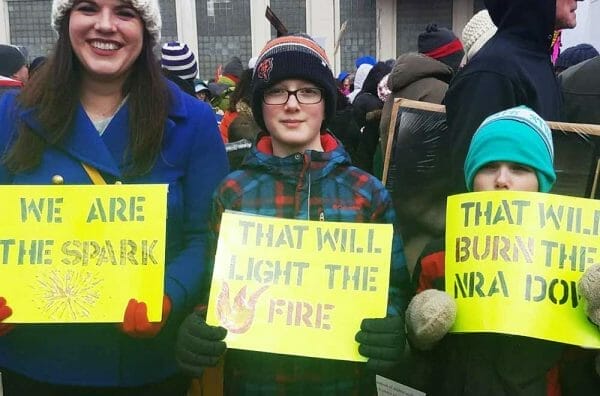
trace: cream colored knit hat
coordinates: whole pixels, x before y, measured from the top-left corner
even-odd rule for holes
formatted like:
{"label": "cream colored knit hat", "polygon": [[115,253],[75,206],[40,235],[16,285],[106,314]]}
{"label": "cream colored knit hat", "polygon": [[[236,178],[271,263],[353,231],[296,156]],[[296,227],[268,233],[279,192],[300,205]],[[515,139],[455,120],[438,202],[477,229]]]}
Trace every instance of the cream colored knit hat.
{"label": "cream colored knit hat", "polygon": [[[128,0],[140,15],[145,24],[145,27],[154,39],[156,45],[160,42],[162,22],[158,0]],[[53,0],[52,4],[51,19],[51,23],[54,30],[58,32],[60,28],[60,24],[63,18],[73,6],[74,0]]]}
{"label": "cream colored knit hat", "polygon": [[481,10],[472,17],[463,29],[462,36],[462,42],[464,47],[465,55],[463,62],[464,64],[471,60],[475,55],[483,46],[496,32],[497,28],[492,21],[487,10]]}

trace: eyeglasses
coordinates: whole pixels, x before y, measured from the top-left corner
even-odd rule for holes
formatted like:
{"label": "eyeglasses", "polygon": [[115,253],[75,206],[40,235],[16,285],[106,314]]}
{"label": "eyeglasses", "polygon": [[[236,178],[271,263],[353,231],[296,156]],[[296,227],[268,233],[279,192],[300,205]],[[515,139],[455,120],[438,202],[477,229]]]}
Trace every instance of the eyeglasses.
{"label": "eyeglasses", "polygon": [[293,95],[300,104],[316,104],[322,101],[323,95],[323,90],[315,87],[309,87],[305,88],[302,88],[292,91],[281,88],[270,89],[265,91],[263,95],[263,100],[266,105],[281,105],[288,102],[290,95]]}

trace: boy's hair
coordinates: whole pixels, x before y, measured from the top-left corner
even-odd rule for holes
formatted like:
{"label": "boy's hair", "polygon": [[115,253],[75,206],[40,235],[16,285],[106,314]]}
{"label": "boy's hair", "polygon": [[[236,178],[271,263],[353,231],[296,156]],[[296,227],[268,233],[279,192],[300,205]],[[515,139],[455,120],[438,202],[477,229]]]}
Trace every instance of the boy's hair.
{"label": "boy's hair", "polygon": [[551,131],[544,120],[532,110],[525,106],[518,106],[492,115],[485,119],[473,136],[465,162],[464,167],[465,179],[468,191],[472,191],[474,178],[480,168],[491,162],[504,161],[518,163],[534,169],[538,180],[540,192],[549,192],[556,181],[556,176],[553,165],[554,154],[552,136]]}
{"label": "boy's hair", "polygon": [[252,110],[257,124],[266,131],[262,110],[263,95],[264,91],[279,82],[288,79],[298,79],[310,81],[324,90],[325,112],[325,123],[335,115],[337,92],[336,80],[332,73],[326,53],[312,38],[304,34],[298,34],[279,37],[268,42],[259,55],[254,69],[252,83],[253,90],[252,97]]}

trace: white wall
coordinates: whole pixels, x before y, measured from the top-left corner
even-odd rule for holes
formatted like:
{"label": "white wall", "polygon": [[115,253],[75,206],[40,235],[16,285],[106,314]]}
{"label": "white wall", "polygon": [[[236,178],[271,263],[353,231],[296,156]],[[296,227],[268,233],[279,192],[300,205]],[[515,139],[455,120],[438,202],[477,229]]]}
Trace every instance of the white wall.
{"label": "white wall", "polygon": [[339,6],[339,3],[333,0],[306,0],[306,33],[315,39],[325,50],[330,62],[333,62],[332,68],[335,65],[334,50],[336,38],[339,31],[339,21],[336,25],[336,6]]}
{"label": "white wall", "polygon": [[397,22],[396,18],[397,14],[396,4],[396,0],[376,0],[376,23],[377,35],[376,58],[379,59],[396,59],[396,40]]}
{"label": "white wall", "polygon": [[250,9],[251,17],[251,26],[252,48],[252,56],[257,56],[261,50],[270,39],[271,37],[271,26],[265,15],[266,6],[270,6],[270,0],[251,0],[251,5]]}
{"label": "white wall", "polygon": [[0,44],[10,44],[10,34],[9,21],[8,8],[8,4],[6,0],[0,0]]}
{"label": "white wall", "polygon": [[600,0],[585,0],[587,1],[577,2],[578,8],[576,12],[577,14],[577,26],[575,29],[563,30],[562,37],[562,50],[581,43],[588,43],[593,45],[596,49],[600,51],[600,29],[594,25],[600,21]]}
{"label": "white wall", "polygon": [[455,34],[458,38],[461,38],[464,27],[466,25],[473,15],[474,0],[454,0],[453,5],[452,12],[453,10],[452,19],[452,29]]}
{"label": "white wall", "polygon": [[176,18],[178,37],[178,41],[187,44],[190,49],[197,59],[199,55],[198,48],[197,29],[196,0],[176,0]]}

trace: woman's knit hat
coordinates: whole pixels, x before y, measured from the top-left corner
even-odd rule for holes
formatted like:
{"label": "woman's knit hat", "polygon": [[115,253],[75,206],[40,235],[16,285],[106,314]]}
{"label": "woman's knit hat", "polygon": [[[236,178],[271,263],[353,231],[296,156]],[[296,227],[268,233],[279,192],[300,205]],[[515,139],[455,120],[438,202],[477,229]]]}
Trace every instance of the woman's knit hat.
{"label": "woman's knit hat", "polygon": [[[144,22],[146,29],[154,39],[155,45],[160,42],[162,22],[158,0],[128,0],[138,13]],[[59,31],[61,22],[65,15],[70,11],[74,4],[74,0],[53,0],[52,4],[51,19],[51,24],[54,30],[57,32]]]}
{"label": "woman's knit hat", "polygon": [[418,52],[424,54],[449,66],[456,72],[464,55],[463,47],[460,41],[451,30],[439,27],[435,24],[431,24],[426,27],[425,32],[420,33],[418,37]]}
{"label": "woman's knit hat", "polygon": [[161,49],[161,66],[165,69],[185,80],[188,80],[193,83],[198,71],[197,63],[194,55],[186,44],[175,41],[164,44]]}
{"label": "woman's knit hat", "polygon": [[484,9],[476,13],[465,26],[462,32],[462,42],[464,47],[465,55],[463,60],[463,64],[471,60],[475,55],[483,46],[496,32],[497,28],[491,19],[488,11]]}
{"label": "woman's knit hat", "polygon": [[253,90],[252,95],[252,110],[257,124],[266,131],[262,110],[263,100],[263,94],[266,89],[285,79],[300,79],[312,82],[324,90],[325,112],[325,123],[334,116],[336,107],[337,88],[334,76],[329,65],[329,61],[323,48],[307,35],[299,34],[278,37],[268,42],[259,54],[253,74],[252,83]]}
{"label": "woman's knit hat", "polygon": [[552,135],[551,131],[544,120],[532,110],[525,106],[518,106],[492,115],[485,119],[473,136],[464,165],[465,180],[468,191],[472,191],[474,179],[479,169],[491,162],[500,161],[515,162],[533,168],[536,172],[540,192],[549,192],[556,180],[556,176],[553,165],[554,153]]}

